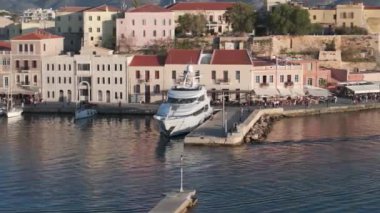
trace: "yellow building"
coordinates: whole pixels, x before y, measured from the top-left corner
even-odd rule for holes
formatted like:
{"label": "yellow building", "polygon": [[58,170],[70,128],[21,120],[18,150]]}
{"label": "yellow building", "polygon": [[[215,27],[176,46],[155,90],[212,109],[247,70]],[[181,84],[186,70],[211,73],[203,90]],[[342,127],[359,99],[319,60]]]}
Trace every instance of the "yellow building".
{"label": "yellow building", "polygon": [[361,27],[367,29],[369,33],[380,33],[380,7],[376,7],[366,6],[362,3],[356,4],[337,5],[335,8],[312,8],[308,9],[310,17],[311,22],[321,24],[326,27],[330,28],[339,27]]}

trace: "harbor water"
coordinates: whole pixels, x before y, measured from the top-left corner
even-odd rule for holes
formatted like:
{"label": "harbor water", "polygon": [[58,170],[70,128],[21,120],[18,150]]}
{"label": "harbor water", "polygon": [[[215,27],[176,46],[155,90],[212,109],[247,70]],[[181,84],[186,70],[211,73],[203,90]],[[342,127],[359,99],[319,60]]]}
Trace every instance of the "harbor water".
{"label": "harbor water", "polygon": [[369,111],[283,119],[275,123],[266,143],[236,147],[210,147],[184,146],[181,138],[171,140],[160,136],[156,122],[149,116],[99,116],[93,119],[74,122],[72,116],[50,115],[25,115],[19,119],[0,118],[0,211],[30,211],[34,212],[47,211],[100,211],[147,212],[163,198],[162,193],[179,188],[180,182],[179,158],[184,154],[184,188],[197,190],[199,200],[192,212],[311,212],[315,211],[332,212],[374,212],[380,210],[380,110]]}

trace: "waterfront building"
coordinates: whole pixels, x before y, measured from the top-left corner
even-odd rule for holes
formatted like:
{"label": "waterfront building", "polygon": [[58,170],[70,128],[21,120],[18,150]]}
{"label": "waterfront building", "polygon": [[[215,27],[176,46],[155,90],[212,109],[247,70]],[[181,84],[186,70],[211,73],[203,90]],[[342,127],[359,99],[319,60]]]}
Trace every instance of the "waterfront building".
{"label": "waterfront building", "polygon": [[68,102],[87,101],[95,103],[128,103],[127,90],[127,65],[132,58],[124,55],[72,55],[68,54],[66,55],[57,55],[44,58],[42,68],[43,81],[42,94],[42,98],[47,101],[58,102]]}
{"label": "waterfront building", "polygon": [[291,1],[289,0],[264,0],[264,6],[265,10],[269,12],[270,11],[272,11],[274,7],[280,4],[285,4]]}
{"label": "waterfront building", "polygon": [[335,27],[359,27],[367,29],[371,33],[380,33],[380,7],[371,6],[367,6],[362,3],[358,3],[356,4],[343,4],[337,5],[333,8],[308,8],[311,23],[316,23],[321,24],[332,32]]}
{"label": "waterfront building", "polygon": [[168,6],[167,9],[168,9],[174,12],[176,23],[180,17],[187,13],[196,15],[201,14],[205,16],[207,21],[206,25],[209,33],[213,34],[214,33],[223,34],[223,33],[232,31],[232,28],[228,21],[224,15],[226,13],[227,9],[233,7],[235,3],[231,2],[179,2]]}
{"label": "waterfront building", "polygon": [[85,47],[90,46],[103,47],[107,48],[114,49],[115,44],[116,30],[116,20],[118,13],[118,8],[112,6],[104,5],[99,6],[91,8],[83,11],[83,33],[84,31],[83,40],[83,46]]}
{"label": "waterfront building", "polygon": [[39,8],[35,9],[36,8],[29,8],[31,9],[24,10],[21,18],[22,20],[22,22],[39,21],[46,20],[54,20],[55,18],[55,12],[52,8],[46,9]]}
{"label": "waterfront building", "polygon": [[48,56],[61,54],[63,50],[63,37],[52,34],[42,30],[39,30],[34,32],[14,37],[10,40],[11,48],[10,66],[11,71],[8,75],[3,77],[0,81],[4,82],[8,79],[12,79],[12,85],[14,94],[37,94],[41,92],[41,66],[42,58]]}
{"label": "waterfront building", "polygon": [[120,52],[124,52],[130,49],[136,49],[146,47],[153,44],[158,43],[162,43],[162,41],[167,41],[169,42],[174,39],[175,35],[174,13],[167,9],[158,6],[156,5],[148,4],[125,12],[124,18],[117,19],[117,33],[116,38],[117,42],[117,48]]}
{"label": "waterfront building", "polygon": [[10,28],[14,22],[10,19],[5,17],[0,17],[0,40],[8,40],[10,37]]}
{"label": "waterfront building", "polygon": [[6,94],[8,90],[7,90],[10,84],[10,72],[11,58],[10,54],[11,50],[11,46],[9,42],[4,42],[0,41],[0,87],[0,94]]}
{"label": "waterfront building", "polygon": [[164,71],[164,67],[165,57],[154,55],[135,55],[132,60],[128,67],[128,83],[129,99],[131,103],[148,103],[160,101],[163,99],[162,95],[162,91],[169,88],[164,88],[166,84],[166,81],[170,81],[170,78],[165,78]]}
{"label": "waterfront building", "polygon": [[78,53],[82,46],[102,46],[112,48],[114,44],[114,39],[116,30],[115,27],[115,22],[118,9],[114,7],[105,5],[94,7],[62,7],[57,10],[55,22],[55,28],[57,33],[65,37],[65,51],[70,51]]}

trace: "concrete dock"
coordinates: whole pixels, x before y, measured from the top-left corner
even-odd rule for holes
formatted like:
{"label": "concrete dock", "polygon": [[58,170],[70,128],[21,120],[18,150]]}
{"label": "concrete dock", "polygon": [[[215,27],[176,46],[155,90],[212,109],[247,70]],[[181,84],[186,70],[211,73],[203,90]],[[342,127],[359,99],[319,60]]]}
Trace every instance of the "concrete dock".
{"label": "concrete dock", "polygon": [[179,213],[186,212],[188,208],[192,207],[196,202],[196,191],[194,190],[185,190],[182,192],[178,192],[180,191],[167,193],[164,199],[159,202],[151,211],[148,212],[152,213]]}
{"label": "concrete dock", "polygon": [[[322,105],[316,105],[312,107],[304,108],[297,107],[279,108],[253,109],[248,116],[244,116],[243,122],[238,122],[236,118],[236,112],[229,115],[227,114],[227,119],[230,125],[227,126],[228,130],[228,134],[225,134],[222,125],[222,113],[218,112],[213,118],[207,121],[185,137],[184,141],[186,146],[187,145],[242,145],[244,138],[256,122],[264,115],[279,115],[287,117],[305,116],[323,114],[358,111],[374,109],[380,109],[380,103],[365,103],[367,104],[335,105],[326,106]],[[236,121],[238,124],[235,129],[231,127]],[[238,117],[240,117],[240,110],[238,113]]]}

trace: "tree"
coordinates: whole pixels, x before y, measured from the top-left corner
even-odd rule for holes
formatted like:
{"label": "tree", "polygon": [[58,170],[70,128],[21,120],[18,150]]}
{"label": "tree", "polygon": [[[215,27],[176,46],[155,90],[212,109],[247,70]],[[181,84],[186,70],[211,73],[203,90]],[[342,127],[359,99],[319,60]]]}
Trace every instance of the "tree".
{"label": "tree", "polygon": [[205,16],[201,14],[195,15],[187,13],[185,15],[181,16],[178,18],[178,22],[179,26],[176,28],[176,32],[183,36],[183,35],[190,34],[194,36],[200,35],[205,32],[206,26],[207,21]]}
{"label": "tree", "polygon": [[302,35],[309,34],[312,30],[312,26],[310,20],[308,11],[297,6],[293,6],[288,4],[282,4],[274,8],[273,12],[269,13],[269,30],[274,34],[287,35],[285,34],[298,35]]}
{"label": "tree", "polygon": [[256,14],[253,6],[245,3],[239,2],[232,7],[228,9],[224,15],[228,23],[230,23],[232,27],[233,32],[244,33],[244,32],[249,33],[254,29],[254,27],[256,19]]}
{"label": "tree", "polygon": [[368,34],[368,30],[367,29],[355,26],[351,27],[338,27],[335,29],[335,33],[339,35],[366,35]]}
{"label": "tree", "polygon": [[152,54],[161,56],[167,54],[168,50],[174,47],[174,43],[172,39],[168,38],[164,39],[164,38],[160,39],[151,40],[147,46],[146,47],[144,53],[147,54]]}

